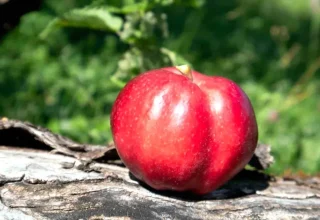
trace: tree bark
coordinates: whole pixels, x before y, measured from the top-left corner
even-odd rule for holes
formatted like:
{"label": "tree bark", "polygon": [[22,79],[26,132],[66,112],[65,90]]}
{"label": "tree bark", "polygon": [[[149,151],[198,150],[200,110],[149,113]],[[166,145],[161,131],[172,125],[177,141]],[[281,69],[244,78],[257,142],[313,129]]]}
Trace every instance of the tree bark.
{"label": "tree bark", "polygon": [[[221,188],[204,196],[196,196],[189,193],[181,193],[166,191],[156,191],[138,182],[120,162],[112,146],[104,147],[77,144],[69,139],[53,134],[49,131],[24,122],[3,120],[0,123],[0,145],[6,145],[0,147],[0,219],[104,219],[320,219],[320,178],[316,177],[293,178],[271,177],[258,170],[244,170]],[[12,139],[14,144],[9,144]],[[49,143],[54,145],[48,147]],[[54,151],[49,150],[54,147]]]}

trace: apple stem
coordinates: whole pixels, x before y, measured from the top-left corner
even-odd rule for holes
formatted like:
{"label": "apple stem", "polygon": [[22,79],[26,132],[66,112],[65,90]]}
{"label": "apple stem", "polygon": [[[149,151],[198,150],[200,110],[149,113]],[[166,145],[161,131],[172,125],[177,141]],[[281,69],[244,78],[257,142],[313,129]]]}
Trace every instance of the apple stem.
{"label": "apple stem", "polygon": [[191,80],[193,80],[192,71],[191,67],[190,66],[186,64],[187,65],[183,65],[175,66],[175,68],[179,70],[182,74],[186,76]]}

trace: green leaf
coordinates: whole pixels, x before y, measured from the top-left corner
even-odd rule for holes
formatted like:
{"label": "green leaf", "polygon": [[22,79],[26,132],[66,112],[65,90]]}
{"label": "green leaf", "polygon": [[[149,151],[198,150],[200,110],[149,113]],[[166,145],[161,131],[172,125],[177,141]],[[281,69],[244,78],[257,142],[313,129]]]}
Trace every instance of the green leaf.
{"label": "green leaf", "polygon": [[166,48],[161,48],[160,50],[163,55],[169,58],[170,61],[172,65],[176,66],[178,65],[182,65],[186,64],[191,65],[191,63],[190,63],[183,57],[175,52],[170,50]]}
{"label": "green leaf", "polygon": [[[123,14],[139,13],[141,12],[143,13],[151,10],[157,7],[163,7],[171,5],[175,3],[175,0],[141,0],[123,1],[115,0],[117,1],[107,0],[96,0],[91,4],[94,6],[101,6],[106,7],[106,8],[109,12]],[[191,0],[194,1],[200,1],[198,0]]]}
{"label": "green leaf", "polygon": [[121,7],[117,7],[111,6],[106,7],[108,11],[114,13],[127,14],[141,12],[145,12],[147,10],[148,6],[147,2],[145,1],[143,2],[135,3],[133,4],[125,5]]}
{"label": "green leaf", "polygon": [[113,15],[104,8],[84,8],[80,9],[75,9],[68,12],[58,18],[56,18],[48,24],[48,25],[40,35],[42,39],[46,38],[51,31],[58,27],[69,27],[86,28],[100,30],[104,31],[119,32],[122,27],[123,21],[120,17]]}
{"label": "green leaf", "polygon": [[204,5],[205,1],[206,0],[145,0],[123,1],[97,0],[92,3],[92,6],[102,6],[106,8],[109,12],[114,13],[125,14],[140,13],[140,12],[144,13],[158,7],[167,7],[171,5],[189,6],[191,7],[198,8]]}
{"label": "green leaf", "polygon": [[139,45],[143,47],[147,45],[156,44],[157,41],[160,42],[169,35],[168,31],[168,27],[167,18],[165,14],[161,13],[162,14],[157,14],[151,11],[149,11],[141,15],[137,13],[131,14],[126,16],[126,20],[124,24],[124,28],[120,31],[119,35],[121,40],[126,43],[137,46]]}
{"label": "green leaf", "polygon": [[178,54],[166,48],[162,48],[154,47],[148,49],[144,48],[144,49],[133,47],[125,53],[118,63],[118,68],[114,75],[110,79],[113,84],[120,88],[124,87],[125,84],[133,77],[143,72],[153,69],[161,68],[167,66],[173,66],[186,64],[191,65],[191,64]]}

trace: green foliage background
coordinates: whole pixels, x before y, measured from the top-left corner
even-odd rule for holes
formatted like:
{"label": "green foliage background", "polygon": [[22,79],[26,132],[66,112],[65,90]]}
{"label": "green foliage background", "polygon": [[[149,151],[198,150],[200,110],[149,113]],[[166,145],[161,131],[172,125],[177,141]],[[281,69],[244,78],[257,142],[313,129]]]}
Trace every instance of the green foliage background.
{"label": "green foliage background", "polygon": [[250,98],[255,109],[259,126],[259,141],[272,145],[272,152],[276,158],[276,163],[269,171],[276,173],[280,173],[288,169],[303,170],[308,173],[320,172],[320,97],[319,93],[320,51],[320,4],[315,0],[271,0],[267,1],[253,0],[231,0],[227,1],[195,0],[97,0],[93,1],[77,0],[60,1],[48,0],[43,3],[41,10],[24,15],[18,27],[4,37],[0,43],[0,115],[32,122],[49,128],[56,132],[69,136],[78,141],[102,144],[112,141],[109,124],[109,115],[112,104],[123,85],[131,78],[143,71],[164,66],[188,63],[195,69],[210,75],[220,75],[228,77],[240,84]]}

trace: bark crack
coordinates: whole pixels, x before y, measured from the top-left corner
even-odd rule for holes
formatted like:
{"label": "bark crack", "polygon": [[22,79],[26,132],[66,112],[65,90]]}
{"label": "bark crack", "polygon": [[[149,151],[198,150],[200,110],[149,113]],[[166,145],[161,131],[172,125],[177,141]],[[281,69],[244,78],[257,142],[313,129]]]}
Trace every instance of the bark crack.
{"label": "bark crack", "polygon": [[19,176],[19,178],[14,180],[8,179],[7,179],[0,181],[0,188],[4,186],[9,183],[23,182],[22,181],[24,180],[25,174],[22,174],[20,178]]}

